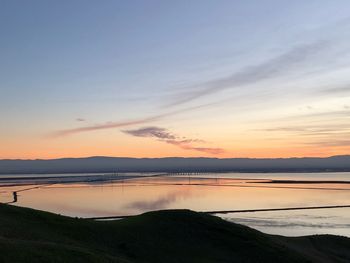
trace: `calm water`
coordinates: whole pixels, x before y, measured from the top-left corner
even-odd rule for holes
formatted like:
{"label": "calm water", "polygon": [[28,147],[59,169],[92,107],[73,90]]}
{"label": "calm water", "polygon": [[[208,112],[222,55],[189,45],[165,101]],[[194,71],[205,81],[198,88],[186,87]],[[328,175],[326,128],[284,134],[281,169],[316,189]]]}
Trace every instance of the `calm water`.
{"label": "calm water", "polygon": [[[29,207],[71,216],[84,217],[139,214],[147,211],[163,209],[180,209],[185,208],[200,211],[274,208],[307,206],[350,205],[350,185],[343,181],[350,181],[350,173],[280,173],[276,174],[256,173],[252,174],[238,173],[228,173],[226,174],[212,174],[185,176],[174,176],[140,177],[136,174],[121,176],[108,175],[107,180],[99,181],[94,179],[104,175],[95,174],[86,182],[68,180],[64,181],[46,181],[32,182],[34,180],[0,181],[0,202],[13,202],[13,191],[18,191],[18,200],[14,205]],[[247,225],[267,233],[293,236],[324,233],[350,236],[350,208],[292,211],[261,212],[219,215],[228,220]],[[284,180],[300,180],[311,181],[300,183],[296,182],[274,183],[263,179]],[[320,183],[320,181],[340,181],[329,183]],[[22,183],[17,186],[14,182]]]}

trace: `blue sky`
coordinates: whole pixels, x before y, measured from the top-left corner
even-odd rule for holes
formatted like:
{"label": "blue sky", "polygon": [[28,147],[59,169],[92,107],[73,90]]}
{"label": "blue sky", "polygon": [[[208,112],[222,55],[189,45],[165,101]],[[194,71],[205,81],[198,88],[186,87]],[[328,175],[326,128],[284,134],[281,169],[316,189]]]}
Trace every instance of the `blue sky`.
{"label": "blue sky", "polygon": [[[1,121],[0,142],[7,147],[0,152],[2,158],[78,156],[86,154],[146,156],[150,146],[160,150],[158,155],[202,155],[195,148],[221,148],[226,156],[273,156],[276,148],[283,148],[280,155],[315,155],[325,148],[325,154],[346,153],[349,149],[348,135],[349,79],[350,5],[348,1],[100,1],[5,1],[0,1],[0,113]],[[148,135],[142,138],[125,133],[125,129],[142,130],[146,127],[167,130],[177,138],[184,137],[198,144],[209,144],[195,147],[187,141],[180,147]],[[76,145],[85,145],[79,153],[75,152]],[[143,148],[138,155],[134,143]],[[63,136],[46,136],[62,132]],[[42,145],[37,151],[33,145]]]}

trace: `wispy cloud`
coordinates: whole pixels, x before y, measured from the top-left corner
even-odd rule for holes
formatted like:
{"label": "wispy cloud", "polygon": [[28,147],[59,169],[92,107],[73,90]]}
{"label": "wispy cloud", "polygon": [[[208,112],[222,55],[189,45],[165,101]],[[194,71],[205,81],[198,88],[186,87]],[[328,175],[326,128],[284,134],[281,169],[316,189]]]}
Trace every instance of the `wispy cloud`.
{"label": "wispy cloud", "polygon": [[190,139],[185,137],[181,137],[170,132],[166,129],[158,127],[148,127],[132,130],[124,130],[123,132],[130,135],[138,137],[146,137],[155,138],[161,141],[166,143],[171,144],[185,150],[191,150],[213,154],[220,154],[224,152],[223,148],[200,147],[193,144],[205,143],[205,141],[197,139]]}
{"label": "wispy cloud", "polygon": [[281,135],[282,134],[284,138],[287,136],[295,141],[294,143],[301,145],[316,147],[327,148],[342,148],[350,146],[350,140],[348,139],[350,136],[350,125],[346,123],[335,123],[329,122],[331,123],[306,124],[302,124],[293,126],[277,127],[265,129],[261,130]]}
{"label": "wispy cloud", "polygon": [[111,122],[100,124],[79,127],[71,129],[64,129],[55,131],[48,134],[48,137],[54,138],[67,136],[79,133],[86,132],[101,130],[109,129],[126,127],[136,125],[144,124],[153,122],[174,115],[190,111],[195,110],[206,108],[216,104],[217,103],[207,103],[209,104],[204,104],[191,107],[184,108],[179,110],[173,111],[138,119],[121,121]]}
{"label": "wispy cloud", "polygon": [[[347,149],[350,145],[350,140],[348,139],[335,139],[333,136],[332,138],[328,138],[328,140],[319,140],[311,142],[307,142],[303,144],[308,145],[320,147],[347,147]],[[347,136],[348,138],[350,134],[347,134]]]}
{"label": "wispy cloud", "polygon": [[350,85],[345,85],[345,86],[330,88],[325,89],[320,92],[325,93],[328,95],[331,94],[343,94],[347,93],[346,94],[350,93]]}
{"label": "wispy cloud", "polygon": [[170,105],[176,105],[192,101],[203,96],[219,92],[227,89],[236,88],[248,85],[272,78],[284,76],[293,72],[299,71],[301,67],[307,65],[309,61],[314,61],[318,59],[318,55],[322,54],[330,45],[330,43],[326,41],[317,41],[315,42],[297,46],[281,54],[259,64],[246,67],[237,72],[227,77],[219,78],[206,82],[191,90],[175,96],[174,100]]}
{"label": "wispy cloud", "polygon": [[224,149],[220,148],[204,147],[199,147],[191,145],[191,143],[187,140],[178,141],[174,140],[169,140],[165,142],[179,147],[185,150],[192,150],[207,153],[215,155],[220,154],[224,152]]}
{"label": "wispy cloud", "polygon": [[64,129],[55,131],[48,134],[48,137],[54,138],[67,136],[80,133],[108,129],[126,127],[136,125],[145,124],[157,121],[170,116],[190,111],[204,108],[209,107],[213,105],[213,103],[207,104],[199,105],[165,113],[137,119],[129,120],[114,122],[108,122],[103,124],[99,124],[74,128],[70,129]]}
{"label": "wispy cloud", "polygon": [[50,137],[61,137],[70,135],[78,133],[93,131],[100,130],[115,128],[119,128],[129,126],[143,124],[158,120],[163,116],[161,115],[157,115],[159,116],[148,117],[150,118],[137,119],[128,121],[114,122],[109,122],[104,124],[100,124],[69,129],[65,129],[56,131],[50,134]]}
{"label": "wispy cloud", "polygon": [[160,139],[171,140],[175,140],[177,137],[165,129],[164,128],[154,127],[144,127],[146,128],[142,128],[135,130],[128,130],[124,131],[125,133],[138,137],[154,137]]}

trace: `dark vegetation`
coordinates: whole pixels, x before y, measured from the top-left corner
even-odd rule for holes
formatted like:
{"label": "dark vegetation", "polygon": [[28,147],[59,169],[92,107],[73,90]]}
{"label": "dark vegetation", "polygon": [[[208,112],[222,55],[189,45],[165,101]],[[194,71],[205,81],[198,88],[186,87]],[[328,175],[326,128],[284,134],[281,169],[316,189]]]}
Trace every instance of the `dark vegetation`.
{"label": "dark vegetation", "polygon": [[156,262],[287,262],[350,262],[350,239],[336,236],[312,236],[293,238],[267,235],[244,226],[227,222],[217,217],[212,216],[187,210],[170,210],[151,212],[130,218],[117,221],[92,221],[66,217],[35,210],[6,205],[0,205],[0,262]]}

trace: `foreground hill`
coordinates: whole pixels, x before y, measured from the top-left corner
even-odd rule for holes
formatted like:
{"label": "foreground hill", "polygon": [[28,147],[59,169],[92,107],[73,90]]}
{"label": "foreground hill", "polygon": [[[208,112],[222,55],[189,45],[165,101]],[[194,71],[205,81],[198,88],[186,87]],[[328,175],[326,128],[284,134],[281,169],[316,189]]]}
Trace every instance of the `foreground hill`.
{"label": "foreground hill", "polygon": [[308,172],[331,171],[350,171],[350,156],[335,156],[324,158],[290,158],[268,159],[234,158],[221,159],[215,158],[133,158],[107,157],[71,158],[44,160],[0,160],[0,174],[29,173],[77,173],[100,172],[225,172],[229,171],[246,172]]}
{"label": "foreground hill", "polygon": [[184,210],[168,210],[147,213],[130,218],[117,221],[100,222],[71,218],[34,210],[5,205],[0,205],[0,262],[155,262],[259,262],[350,262],[350,239],[336,236],[314,236],[290,238],[268,235],[241,225],[231,223],[210,215]]}

